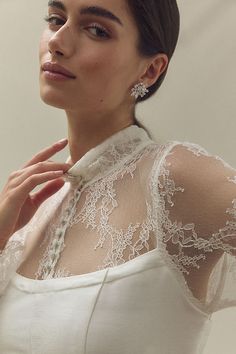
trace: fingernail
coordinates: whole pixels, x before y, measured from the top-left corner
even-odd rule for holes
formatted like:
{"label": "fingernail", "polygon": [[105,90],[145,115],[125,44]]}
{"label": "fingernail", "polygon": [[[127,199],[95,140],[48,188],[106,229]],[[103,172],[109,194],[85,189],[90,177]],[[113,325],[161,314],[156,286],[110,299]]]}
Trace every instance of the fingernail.
{"label": "fingernail", "polygon": [[69,141],[67,140],[69,139],[65,138],[60,140],[56,143],[59,144],[63,144]]}
{"label": "fingernail", "polygon": [[60,170],[56,171],[51,172],[56,175],[63,175],[64,173],[64,171]]}

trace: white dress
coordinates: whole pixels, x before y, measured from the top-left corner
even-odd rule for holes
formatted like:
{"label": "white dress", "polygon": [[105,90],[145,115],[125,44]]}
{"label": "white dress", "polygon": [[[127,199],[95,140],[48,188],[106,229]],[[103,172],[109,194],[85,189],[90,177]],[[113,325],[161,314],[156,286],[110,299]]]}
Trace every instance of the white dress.
{"label": "white dress", "polygon": [[171,141],[160,143],[153,141],[142,128],[133,125],[116,133],[88,152],[69,170],[62,188],[41,205],[29,223],[11,237],[0,256],[0,353],[9,354],[173,354],[202,354],[211,326],[211,317],[213,313],[227,307],[236,306],[236,170],[219,157],[211,154],[197,144],[187,142]]}

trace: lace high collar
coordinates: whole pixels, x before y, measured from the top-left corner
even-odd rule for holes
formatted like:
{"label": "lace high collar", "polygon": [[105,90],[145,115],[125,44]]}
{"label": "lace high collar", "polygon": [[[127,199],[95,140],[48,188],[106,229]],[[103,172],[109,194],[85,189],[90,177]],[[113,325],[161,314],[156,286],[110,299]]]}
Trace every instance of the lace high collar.
{"label": "lace high collar", "polygon": [[[64,177],[65,180],[82,186],[95,179],[98,179],[108,173],[113,169],[119,166],[129,159],[145,147],[153,142],[144,129],[135,125],[131,125],[112,135],[98,145],[91,149],[68,170]],[[67,163],[70,159],[70,155],[66,161]]]}

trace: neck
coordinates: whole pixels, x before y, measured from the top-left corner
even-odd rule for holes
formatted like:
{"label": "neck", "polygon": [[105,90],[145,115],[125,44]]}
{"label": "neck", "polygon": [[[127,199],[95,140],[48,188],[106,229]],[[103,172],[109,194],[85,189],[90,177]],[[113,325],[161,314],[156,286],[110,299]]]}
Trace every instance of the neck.
{"label": "neck", "polygon": [[124,115],[111,113],[107,115],[101,116],[96,115],[91,118],[91,114],[89,118],[82,118],[78,112],[66,111],[68,126],[68,140],[71,159],[70,163],[75,164],[88,151],[99,144],[112,135],[125,128],[135,123],[133,114],[128,114]]}

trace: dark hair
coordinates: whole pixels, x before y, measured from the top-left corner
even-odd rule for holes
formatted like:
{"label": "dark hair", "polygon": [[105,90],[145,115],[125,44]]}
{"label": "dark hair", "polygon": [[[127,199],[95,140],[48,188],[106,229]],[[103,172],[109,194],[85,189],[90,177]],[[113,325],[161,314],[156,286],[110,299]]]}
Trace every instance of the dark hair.
{"label": "dark hair", "polygon": [[[175,0],[127,0],[127,4],[136,23],[139,33],[138,52],[145,57],[150,57],[162,53],[166,54],[170,62],[170,60],[175,50],[179,36],[180,26],[180,16],[178,6]],[[156,82],[156,83],[149,87],[149,92],[143,97],[139,97],[136,99],[136,103],[146,100],[158,90],[162,83],[166,75],[169,64],[168,62],[167,67]]]}

